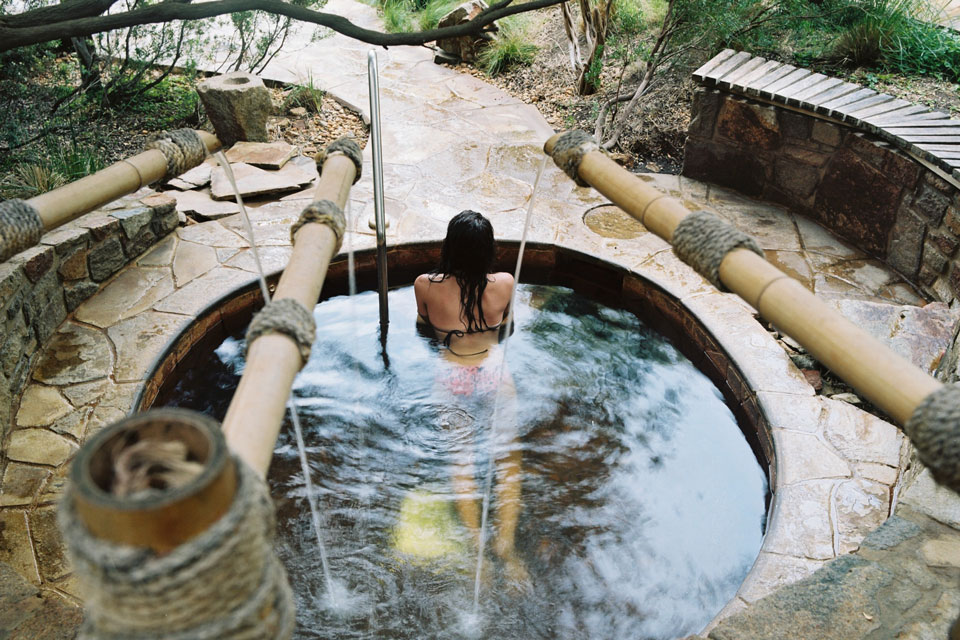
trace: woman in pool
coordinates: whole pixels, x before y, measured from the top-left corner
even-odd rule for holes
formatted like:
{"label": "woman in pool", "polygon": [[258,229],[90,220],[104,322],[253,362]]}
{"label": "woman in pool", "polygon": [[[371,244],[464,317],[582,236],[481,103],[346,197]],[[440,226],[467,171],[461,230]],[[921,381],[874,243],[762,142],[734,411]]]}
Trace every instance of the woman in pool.
{"label": "woman in pool", "polygon": [[[520,508],[521,452],[515,441],[515,388],[508,369],[501,378],[502,351],[500,345],[501,328],[506,327],[514,279],[509,273],[492,271],[495,249],[492,224],[476,211],[464,210],[449,221],[438,268],[417,278],[414,285],[419,321],[429,327],[444,347],[443,355],[447,365],[437,381],[449,396],[446,401],[459,406],[444,410],[441,420],[445,428],[461,431],[475,423],[478,415],[492,415],[498,390],[501,395],[491,434],[499,432],[499,437],[490,437],[491,444],[510,443],[497,459],[496,509],[498,525],[492,549],[503,561],[510,578],[515,581],[525,581],[526,571],[514,552],[514,536]],[[463,522],[479,540],[480,512],[472,453],[461,448],[454,453],[453,489],[457,496],[457,508]],[[465,434],[456,432],[456,440],[460,441]]]}

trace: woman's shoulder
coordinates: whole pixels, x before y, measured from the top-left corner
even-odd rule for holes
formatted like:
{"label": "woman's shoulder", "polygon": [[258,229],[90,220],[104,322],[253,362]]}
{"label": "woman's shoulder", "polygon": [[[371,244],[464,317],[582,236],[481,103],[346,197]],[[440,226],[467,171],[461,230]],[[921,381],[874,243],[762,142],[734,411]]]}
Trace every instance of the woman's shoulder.
{"label": "woman's shoulder", "polygon": [[488,285],[494,285],[500,287],[512,287],[514,283],[514,279],[511,273],[505,272],[497,272],[488,274]]}

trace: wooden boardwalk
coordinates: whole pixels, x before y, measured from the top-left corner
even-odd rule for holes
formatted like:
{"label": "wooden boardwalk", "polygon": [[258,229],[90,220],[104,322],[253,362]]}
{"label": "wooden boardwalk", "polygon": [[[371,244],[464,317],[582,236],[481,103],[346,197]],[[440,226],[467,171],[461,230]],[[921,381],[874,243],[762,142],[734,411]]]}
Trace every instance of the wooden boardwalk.
{"label": "wooden boardwalk", "polygon": [[[728,49],[723,51],[694,72],[693,78],[703,85],[813,114],[864,130],[909,153],[918,159],[941,170],[960,185],[960,120],[951,120],[950,115],[854,84],[790,65]],[[957,9],[960,13],[960,0],[956,0]]]}

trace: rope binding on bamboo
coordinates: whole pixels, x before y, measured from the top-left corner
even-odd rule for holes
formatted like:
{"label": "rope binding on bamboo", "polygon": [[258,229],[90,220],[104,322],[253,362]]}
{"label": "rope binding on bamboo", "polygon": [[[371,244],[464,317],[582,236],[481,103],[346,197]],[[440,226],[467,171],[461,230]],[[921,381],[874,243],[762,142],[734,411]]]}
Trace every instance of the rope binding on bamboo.
{"label": "rope binding on bamboo", "polygon": [[556,165],[562,170],[578,185],[582,187],[592,186],[580,177],[578,171],[582,158],[588,153],[594,151],[601,151],[599,144],[588,134],[581,130],[571,130],[558,137],[552,151],[552,156]]}
{"label": "rope binding on bamboo", "polygon": [[960,494],[960,385],[954,384],[944,386],[926,397],[917,407],[904,426],[904,431],[916,449],[921,460],[930,470],[937,482]]}
{"label": "rope binding on bamboo", "polygon": [[166,158],[167,170],[164,180],[173,178],[198,165],[203,162],[207,155],[207,149],[197,132],[191,129],[184,128],[170,131],[163,131],[153,136],[144,147],[148,150],[156,149],[162,152]]}
{"label": "rope binding on bamboo", "polygon": [[763,251],[753,238],[728,223],[705,211],[697,211],[685,216],[676,227],[672,237],[673,251],[679,258],[692,267],[721,291],[727,291],[720,280],[719,273],[720,264],[729,252],[739,248],[745,248],[764,258]]}
{"label": "rope binding on bamboo", "polygon": [[325,224],[331,228],[335,234],[337,239],[335,253],[340,249],[346,228],[346,221],[344,212],[336,203],[330,200],[318,200],[305,207],[298,220],[291,228],[291,243],[296,244],[295,237],[300,228],[309,223],[318,223]]}
{"label": "rope binding on bamboo", "polygon": [[[88,517],[81,512],[80,504],[91,496],[122,512],[135,512],[142,507],[177,496],[185,489],[148,487],[122,498],[110,489],[109,477],[118,471],[116,450],[161,438],[167,432],[155,426],[169,420],[171,410],[165,409],[136,415],[101,432],[81,450],[71,472],[71,480],[60,503],[58,521],[76,573],[86,587],[86,614],[79,638],[83,640],[210,640],[225,638],[248,640],[290,639],[294,626],[293,598],[284,569],[273,550],[275,513],[265,482],[241,460],[230,455],[231,469],[237,469],[236,488],[224,514],[208,527],[164,554],[150,547],[114,542],[92,534]],[[174,410],[191,415],[194,423],[205,423],[204,428],[216,442],[211,448],[229,457],[218,422],[208,417],[182,410]],[[132,423],[140,427],[154,415],[165,415],[148,427],[154,431],[133,430]],[[185,466],[192,460],[169,460],[175,466]],[[216,470],[217,464],[209,464],[204,471]]]}
{"label": "rope binding on bamboo", "polygon": [[318,171],[322,172],[322,167],[327,158],[336,154],[341,154],[347,156],[355,165],[356,171],[353,183],[354,184],[360,180],[362,173],[362,151],[356,142],[352,138],[344,136],[334,141],[318,154],[315,158]]}
{"label": "rope binding on bamboo", "polygon": [[255,340],[269,333],[279,333],[290,337],[297,345],[302,359],[301,368],[306,364],[310,356],[312,344],[316,335],[316,325],[311,312],[293,298],[284,298],[269,302],[253,317],[246,334],[246,343],[248,351]]}
{"label": "rope binding on bamboo", "polygon": [[40,240],[44,232],[44,226],[38,211],[31,205],[25,201],[18,199],[8,199],[0,203],[0,262],[4,262],[18,253],[36,245]]}

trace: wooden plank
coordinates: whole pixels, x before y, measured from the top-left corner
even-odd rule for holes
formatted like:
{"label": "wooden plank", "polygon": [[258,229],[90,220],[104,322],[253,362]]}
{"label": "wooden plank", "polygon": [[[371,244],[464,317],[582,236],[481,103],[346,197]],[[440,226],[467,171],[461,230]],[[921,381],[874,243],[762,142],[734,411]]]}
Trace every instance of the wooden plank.
{"label": "wooden plank", "polygon": [[734,82],[761,66],[768,61],[761,57],[755,57],[724,76],[717,82],[717,86],[724,89],[730,89]]}
{"label": "wooden plank", "polygon": [[844,82],[838,78],[827,77],[822,81],[803,90],[792,96],[792,99],[799,103],[812,96],[814,96],[824,92]]}
{"label": "wooden plank", "polygon": [[753,83],[782,65],[783,64],[777,61],[770,60],[733,83],[731,87],[731,90],[743,93],[747,91]]}
{"label": "wooden plank", "polygon": [[799,81],[785,88],[780,91],[780,97],[788,102],[797,94],[818,83],[827,77],[819,73],[814,73]]}
{"label": "wooden plank", "polygon": [[960,135],[948,136],[935,136],[913,135],[908,136],[897,136],[911,143],[919,143],[923,142],[934,143],[949,143],[960,144]]}
{"label": "wooden plank", "polygon": [[960,160],[952,159],[947,159],[946,162],[950,167],[955,168],[960,168]]}
{"label": "wooden plank", "polygon": [[926,128],[933,126],[952,127],[949,120],[905,120],[901,121],[896,121],[882,122],[876,126],[886,129],[895,128],[912,128],[919,132]]}
{"label": "wooden plank", "polygon": [[752,83],[747,89],[747,93],[753,95],[759,95],[761,90],[766,86],[778,80],[795,70],[796,68],[789,64],[785,64],[775,69],[765,76]]}
{"label": "wooden plank", "polygon": [[707,74],[731,57],[736,54],[736,51],[732,49],[725,49],[708,61],[693,73],[693,78],[697,81],[703,83]]}
{"label": "wooden plank", "polygon": [[886,121],[907,118],[911,117],[919,113],[928,112],[927,108],[921,105],[913,105],[879,115],[864,119],[871,124],[881,124]]}
{"label": "wooden plank", "polygon": [[861,120],[865,120],[870,117],[893,111],[898,110],[906,106],[912,106],[912,103],[900,99],[897,99],[868,108],[862,109],[856,113],[849,114]]}
{"label": "wooden plank", "polygon": [[930,112],[928,111],[901,118],[890,118],[889,121],[885,118],[881,119],[880,125],[884,126],[916,126],[931,121],[949,121],[949,115],[938,112]]}
{"label": "wooden plank", "polygon": [[805,69],[796,69],[796,70],[776,81],[768,85],[761,90],[761,95],[774,99],[780,99],[779,92],[784,89],[812,74],[812,71]]}
{"label": "wooden plank", "polygon": [[837,109],[843,114],[844,121],[858,119],[856,113],[873,107],[891,102],[895,99],[887,94],[878,94],[859,101],[845,105],[841,109]]}
{"label": "wooden plank", "polygon": [[818,110],[822,110],[832,112],[846,105],[854,103],[871,96],[876,95],[876,91],[862,87],[861,89],[818,105]]}
{"label": "wooden plank", "polygon": [[704,76],[704,84],[716,84],[719,79],[724,75],[732,71],[745,63],[752,58],[752,55],[746,52],[740,52],[723,62],[713,70]]}
{"label": "wooden plank", "polygon": [[945,144],[925,143],[927,144],[918,144],[917,147],[923,150],[938,154],[941,153],[949,153],[955,151],[960,151],[957,145]]}
{"label": "wooden plank", "polygon": [[909,127],[909,128],[900,127],[896,128],[886,128],[885,126],[884,130],[892,134],[906,137],[919,135],[928,136],[960,135],[960,128],[954,127],[924,128]]}
{"label": "wooden plank", "polygon": [[888,125],[884,128],[902,128],[909,129],[915,132],[935,128],[960,128],[960,120],[931,120],[923,120],[907,121],[902,124],[894,124]]}
{"label": "wooden plank", "polygon": [[858,85],[845,82],[824,92],[810,97],[805,100],[801,101],[801,106],[806,109],[814,110],[818,106],[823,103],[854,92],[862,88]]}

